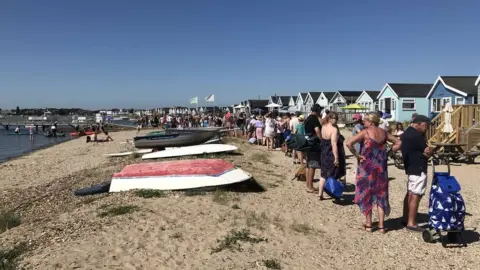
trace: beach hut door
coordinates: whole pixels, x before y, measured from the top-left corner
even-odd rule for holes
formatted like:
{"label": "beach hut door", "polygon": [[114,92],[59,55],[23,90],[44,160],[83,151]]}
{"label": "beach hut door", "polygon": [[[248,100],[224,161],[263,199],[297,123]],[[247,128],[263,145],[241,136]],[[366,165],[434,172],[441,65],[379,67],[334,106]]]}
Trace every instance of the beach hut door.
{"label": "beach hut door", "polygon": [[391,113],[392,107],[392,98],[385,98],[384,101],[384,107],[385,105],[384,112],[386,113],[393,114]]}

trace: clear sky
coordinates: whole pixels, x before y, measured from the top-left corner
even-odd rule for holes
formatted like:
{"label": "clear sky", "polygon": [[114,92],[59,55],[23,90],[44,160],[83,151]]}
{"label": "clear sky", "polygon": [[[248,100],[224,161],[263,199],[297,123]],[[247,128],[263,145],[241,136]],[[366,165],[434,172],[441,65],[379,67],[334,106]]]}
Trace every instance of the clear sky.
{"label": "clear sky", "polygon": [[395,1],[354,0],[346,1],[220,0],[88,0],[76,1],[54,0],[5,0],[0,3],[0,108],[29,107],[76,107],[91,108],[114,107],[157,107],[175,105],[187,105],[190,98],[198,95],[201,102],[208,94],[215,94],[217,105],[231,104],[247,99],[276,95],[295,95],[301,91],[381,89],[386,82],[406,82],[433,83],[437,75],[477,75],[480,71],[480,1],[409,0]]}

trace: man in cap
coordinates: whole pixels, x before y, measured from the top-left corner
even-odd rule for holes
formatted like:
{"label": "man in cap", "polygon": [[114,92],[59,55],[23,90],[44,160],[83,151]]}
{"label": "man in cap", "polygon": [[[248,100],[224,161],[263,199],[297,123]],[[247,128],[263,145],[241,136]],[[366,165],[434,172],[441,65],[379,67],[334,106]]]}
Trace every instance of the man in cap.
{"label": "man in cap", "polygon": [[[320,115],[321,117],[322,107],[318,104],[314,104],[311,109],[311,113],[305,121],[304,123],[305,133],[306,137],[312,137],[316,136],[321,139],[321,125],[319,119]],[[313,185],[313,181],[316,169],[320,169],[320,152],[307,152],[306,155],[307,164],[306,177],[306,184],[307,192],[311,193],[315,192]]]}
{"label": "man in cap", "polygon": [[405,171],[408,177],[407,192],[404,199],[403,218],[402,223],[409,231],[422,231],[422,229],[417,226],[416,218],[420,201],[425,193],[427,185],[427,176],[428,160],[432,155],[435,149],[428,147],[425,135],[431,120],[426,116],[422,115],[418,115],[413,119],[412,123],[401,136],[402,146],[401,144],[401,149],[404,162]]}

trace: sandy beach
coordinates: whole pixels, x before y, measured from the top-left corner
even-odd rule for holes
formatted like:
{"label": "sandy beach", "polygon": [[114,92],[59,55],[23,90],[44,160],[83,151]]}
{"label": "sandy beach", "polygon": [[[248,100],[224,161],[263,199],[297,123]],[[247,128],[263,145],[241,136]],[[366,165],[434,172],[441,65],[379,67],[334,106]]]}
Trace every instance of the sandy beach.
{"label": "sandy beach", "polygon": [[[378,232],[368,233],[360,229],[363,218],[357,206],[352,203],[356,163],[352,157],[348,159],[347,182],[351,184],[344,196],[345,205],[337,205],[330,200],[319,201],[316,196],[305,192],[305,183],[292,180],[296,166],[279,151],[268,152],[265,147],[251,146],[244,139],[228,138],[229,142],[238,146],[240,155],[216,155],[252,174],[256,182],[265,189],[261,193],[258,189],[220,190],[201,192],[180,192],[158,193],[160,197],[144,198],[135,192],[78,197],[72,195],[73,190],[105,181],[127,164],[143,162],[140,157],[106,158],[103,154],[129,150],[128,145],[119,143],[134,136],[134,130],[111,133],[115,141],[106,143],[86,144],[83,138],[70,141],[0,164],[0,212],[12,211],[20,216],[21,224],[0,234],[0,254],[22,243],[26,244],[17,259],[19,268],[30,269],[368,269],[480,269],[480,247],[478,233],[474,230],[480,223],[480,165],[453,164],[451,168],[461,185],[467,208],[466,226],[467,248],[444,248],[439,244],[424,244],[420,234],[408,232],[399,225],[406,186],[405,173],[389,165],[391,214],[386,223],[388,231],[384,236]],[[420,211],[425,222],[428,202],[425,197],[421,203]],[[119,207],[126,213],[115,216]],[[445,166],[437,166],[438,170],[445,170]]]}

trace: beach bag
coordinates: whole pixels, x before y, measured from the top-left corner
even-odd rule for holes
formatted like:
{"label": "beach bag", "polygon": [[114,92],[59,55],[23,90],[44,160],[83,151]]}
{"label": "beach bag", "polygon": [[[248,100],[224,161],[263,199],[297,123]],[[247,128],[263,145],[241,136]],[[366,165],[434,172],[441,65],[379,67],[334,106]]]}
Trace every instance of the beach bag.
{"label": "beach bag", "polygon": [[305,138],[305,136],[294,134],[289,134],[289,138],[286,141],[287,148],[292,149],[298,150],[300,148],[306,147],[307,145],[307,141]]}
{"label": "beach bag", "polygon": [[256,142],[256,138],[251,138],[247,141],[251,144],[255,144]]}
{"label": "beach bag", "polygon": [[327,178],[324,188],[324,190],[329,196],[337,199],[341,197],[345,189],[345,184],[340,181],[334,178],[328,177],[330,178]]}
{"label": "beach bag", "polygon": [[432,228],[444,231],[460,231],[464,230],[464,222],[466,209],[464,201],[460,193],[461,188],[455,177],[450,175],[449,173],[441,172],[435,172],[433,178],[429,203],[429,226]]}

